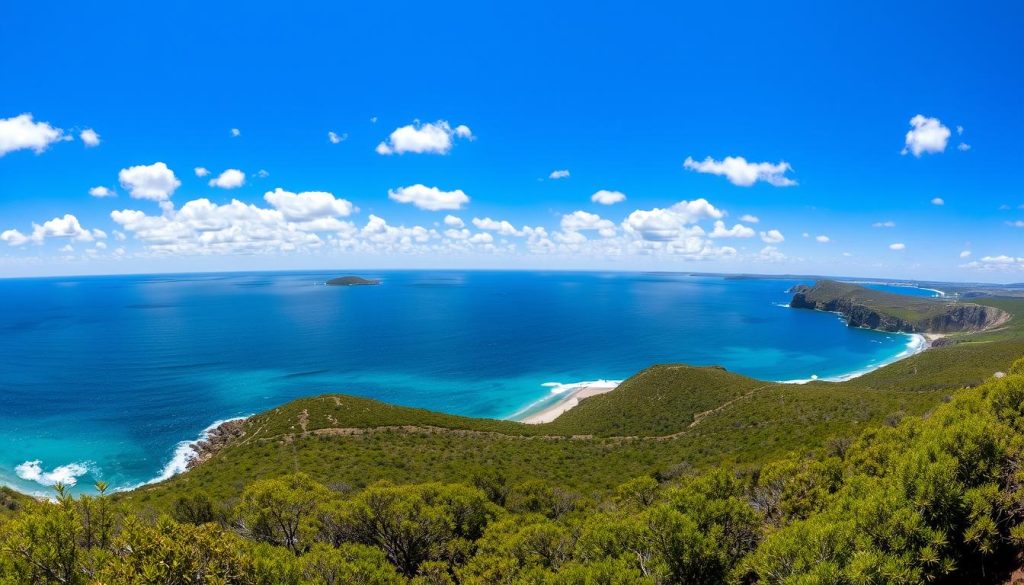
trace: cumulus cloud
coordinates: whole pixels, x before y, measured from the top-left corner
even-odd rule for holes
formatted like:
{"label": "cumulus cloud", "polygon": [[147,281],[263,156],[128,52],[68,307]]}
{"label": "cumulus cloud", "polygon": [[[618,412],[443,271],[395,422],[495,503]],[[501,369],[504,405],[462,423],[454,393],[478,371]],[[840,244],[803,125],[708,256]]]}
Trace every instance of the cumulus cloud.
{"label": "cumulus cloud", "polygon": [[91,188],[88,192],[90,196],[99,198],[112,197],[117,195],[113,190],[108,188],[104,186],[98,186]]}
{"label": "cumulus cloud", "polygon": [[219,175],[208,182],[209,186],[225,189],[233,189],[243,186],[245,182],[245,173],[237,169],[227,169]]}
{"label": "cumulus cloud", "polygon": [[748,223],[755,223],[753,224],[759,223],[760,219],[756,215],[746,214],[740,217],[740,221]]}
{"label": "cumulus cloud", "polygon": [[561,229],[566,232],[597,231],[600,236],[607,238],[614,237],[617,231],[614,223],[595,214],[580,210],[578,210],[570,214],[563,215],[560,222]]}
{"label": "cumulus cloud", "polygon": [[199,166],[201,167],[195,167],[194,170],[195,176],[202,178],[207,176],[211,173],[207,168]]}
{"label": "cumulus cloud", "polygon": [[505,220],[495,220],[488,217],[486,218],[472,218],[473,225],[479,229],[487,231],[494,231],[504,236],[517,236],[522,234],[511,223]]}
{"label": "cumulus cloud", "polygon": [[452,228],[463,228],[465,225],[464,221],[460,218],[456,216],[448,214],[444,219],[444,226]]}
{"label": "cumulus cloud", "polygon": [[556,170],[552,171],[549,175],[549,179],[555,180],[562,179],[570,177],[570,171],[566,169]]}
{"label": "cumulus cloud", "polygon": [[626,195],[620,191],[606,190],[602,189],[592,194],[590,201],[604,205],[612,205],[626,200]]}
{"label": "cumulus cloud", "polygon": [[1004,255],[985,256],[980,259],[963,264],[959,267],[964,268],[985,271],[1015,271],[1024,269],[1024,257],[1016,257],[1004,254]]}
{"label": "cumulus cloud", "polygon": [[0,157],[17,150],[30,149],[38,154],[43,152],[53,143],[67,139],[63,130],[52,126],[46,122],[34,122],[32,114],[27,113],[0,120]]}
{"label": "cumulus cloud", "polygon": [[668,209],[634,210],[623,223],[623,229],[647,241],[670,241],[688,237],[705,236],[704,230],[698,226],[686,227],[703,219],[720,219],[725,215],[704,198],[691,201],[681,201]]}
{"label": "cumulus cloud", "polygon": [[894,221],[889,220],[885,221],[881,221],[873,223],[871,227],[878,228],[894,228],[896,225]]}
{"label": "cumulus cloud", "polygon": [[237,128],[231,128],[230,133],[231,137],[239,137],[241,133],[239,129]]}
{"label": "cumulus cloud", "polygon": [[938,206],[943,206],[945,203],[944,199],[943,199],[939,197],[934,197],[936,198],[931,199],[930,203],[933,205]]}
{"label": "cumulus cloud", "polygon": [[400,127],[393,131],[387,140],[381,142],[376,148],[377,154],[386,155],[412,153],[447,154],[453,147],[455,138],[472,140],[474,137],[470,129],[464,125],[459,125],[453,128],[445,119],[432,123],[421,124],[417,121],[412,124]]}
{"label": "cumulus cloud", "polygon": [[461,189],[450,191],[443,191],[436,187],[427,187],[421,183],[409,186],[388,190],[388,198],[403,203],[409,203],[421,209],[432,211],[445,210],[458,210],[464,205],[469,203],[470,199]]}
{"label": "cumulus cloud", "polygon": [[906,247],[904,243],[898,243],[900,242],[896,243],[893,243],[889,245],[889,250],[900,251],[905,250]]}
{"label": "cumulus cloud", "polygon": [[959,257],[963,259],[963,258],[967,258],[971,256],[972,252],[969,250],[964,250],[960,252]]}
{"label": "cumulus cloud", "polygon": [[905,140],[905,146],[901,154],[913,154],[916,158],[926,153],[931,154],[944,152],[952,132],[936,118],[930,118],[919,114],[910,119],[911,130],[906,133]]}
{"label": "cumulus cloud", "polygon": [[123,169],[119,173],[119,180],[122,187],[127,190],[132,198],[159,201],[167,201],[181,184],[171,169],[163,162],[157,162],[150,165],[139,165]]}
{"label": "cumulus cloud", "polygon": [[79,137],[86,147],[95,147],[101,144],[100,135],[94,130],[90,128],[80,131]]}
{"label": "cumulus cloud", "polygon": [[264,208],[234,200],[227,204],[218,205],[204,198],[190,201],[176,211],[172,210],[158,216],[148,215],[141,211],[127,209],[111,211],[111,219],[127,232],[131,233],[146,245],[149,251],[158,254],[212,254],[284,252],[313,249],[323,245],[323,241],[315,232],[331,232],[342,237],[350,237],[357,229],[351,224],[332,217],[321,217],[301,222],[290,222],[281,210]]}
{"label": "cumulus cloud", "polygon": [[971,145],[963,142],[960,142],[957,147],[958,150],[964,152],[968,151],[971,149]]}
{"label": "cumulus cloud", "polygon": [[72,463],[56,467],[50,471],[44,471],[41,460],[24,461],[15,467],[15,472],[20,479],[31,481],[50,487],[59,483],[70,487],[76,485],[79,477],[89,472],[87,464],[83,463]]}
{"label": "cumulus cloud", "polygon": [[826,243],[830,242],[830,238],[826,235],[819,235],[815,237],[815,240],[820,243]]}
{"label": "cumulus cloud", "polygon": [[346,133],[342,134],[338,134],[333,131],[328,131],[328,140],[333,144],[338,144],[348,139],[348,134]]}
{"label": "cumulus cloud", "polygon": [[272,192],[267,192],[263,197],[272,207],[281,212],[286,220],[297,222],[306,222],[321,218],[334,217],[347,217],[355,211],[354,205],[348,200],[337,198],[330,192],[309,192],[295,193],[286,191],[279,187]]}
{"label": "cumulus cloud", "polygon": [[758,255],[760,260],[772,263],[782,262],[787,259],[786,255],[780,251],[776,246],[768,245],[761,249]]}
{"label": "cumulus cloud", "polygon": [[709,156],[702,161],[696,161],[691,157],[687,157],[683,164],[684,168],[700,173],[726,177],[733,184],[739,186],[751,186],[760,181],[779,187],[796,186],[797,182],[785,176],[787,172],[792,171],[791,165],[784,161],[774,164],[766,162],[755,163],[749,162],[743,157],[736,157],[728,156],[720,162]]}
{"label": "cumulus cloud", "polygon": [[770,244],[775,244],[783,242],[785,239],[783,234],[779,230],[775,229],[760,232],[760,236],[763,242]]}
{"label": "cumulus cloud", "polygon": [[747,238],[755,236],[755,230],[741,224],[735,224],[730,228],[726,228],[724,221],[719,220],[714,223],[712,232],[709,235],[710,238]]}
{"label": "cumulus cloud", "polygon": [[92,241],[97,238],[107,238],[106,232],[96,229],[90,230],[82,227],[77,217],[71,214],[66,214],[62,217],[56,217],[41,224],[33,223],[32,230],[29,234],[25,234],[16,229],[8,229],[0,234],[0,240],[12,246],[20,246],[30,242],[41,245],[47,238],[57,238],[70,239],[78,241]]}

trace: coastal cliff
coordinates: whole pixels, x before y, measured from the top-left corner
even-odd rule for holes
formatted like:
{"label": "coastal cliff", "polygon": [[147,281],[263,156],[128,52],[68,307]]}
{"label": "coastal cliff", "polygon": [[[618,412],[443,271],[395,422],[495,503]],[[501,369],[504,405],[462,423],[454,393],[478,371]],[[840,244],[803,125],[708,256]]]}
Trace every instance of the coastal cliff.
{"label": "coastal cliff", "polygon": [[911,333],[952,333],[981,331],[1002,325],[1009,320],[1010,314],[997,308],[971,303],[966,303],[936,298],[911,297],[874,290],[852,284],[825,280],[816,282],[813,286],[799,285],[790,289],[794,296],[790,302],[790,307],[812,309],[840,313],[846,319],[849,326],[867,328],[883,331]]}

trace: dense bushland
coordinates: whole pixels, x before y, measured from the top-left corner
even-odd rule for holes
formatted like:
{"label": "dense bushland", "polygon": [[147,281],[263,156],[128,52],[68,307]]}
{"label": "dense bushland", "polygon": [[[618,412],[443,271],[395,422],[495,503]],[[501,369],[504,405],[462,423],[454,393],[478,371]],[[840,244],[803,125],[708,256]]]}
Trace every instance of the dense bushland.
{"label": "dense bushland", "polygon": [[320,483],[300,473],[253,481],[237,497],[217,501],[198,491],[181,491],[164,514],[107,496],[73,498],[59,488],[54,501],[13,503],[14,512],[0,516],[0,583],[171,583],[464,584],[871,583],[932,583],[999,582],[1017,565],[1024,535],[1024,359],[1005,376],[959,392],[931,413],[867,428],[852,440],[841,439],[757,466],[723,467],[670,477],[641,476],[621,483],[613,492],[598,496],[540,480],[509,481],[499,467],[475,470],[458,483],[375,483],[357,490],[344,483]]}

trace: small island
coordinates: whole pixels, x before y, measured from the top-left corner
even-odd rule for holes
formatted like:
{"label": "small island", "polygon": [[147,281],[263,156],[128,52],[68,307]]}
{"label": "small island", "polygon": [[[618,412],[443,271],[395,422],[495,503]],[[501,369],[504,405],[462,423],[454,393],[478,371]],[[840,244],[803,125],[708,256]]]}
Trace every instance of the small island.
{"label": "small island", "polygon": [[382,283],[379,279],[368,279],[356,276],[344,276],[331,279],[326,282],[327,285],[332,286],[361,286],[378,285]]}

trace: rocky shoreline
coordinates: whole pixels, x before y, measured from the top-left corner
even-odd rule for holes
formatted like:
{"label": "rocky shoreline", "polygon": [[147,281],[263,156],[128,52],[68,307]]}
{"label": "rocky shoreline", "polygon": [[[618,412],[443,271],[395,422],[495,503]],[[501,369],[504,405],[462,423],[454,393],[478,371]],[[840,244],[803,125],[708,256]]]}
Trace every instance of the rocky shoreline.
{"label": "rocky shoreline", "polygon": [[202,438],[194,442],[190,446],[194,453],[193,457],[189,458],[186,469],[190,470],[213,457],[233,441],[245,435],[245,418],[225,421],[206,432]]}

